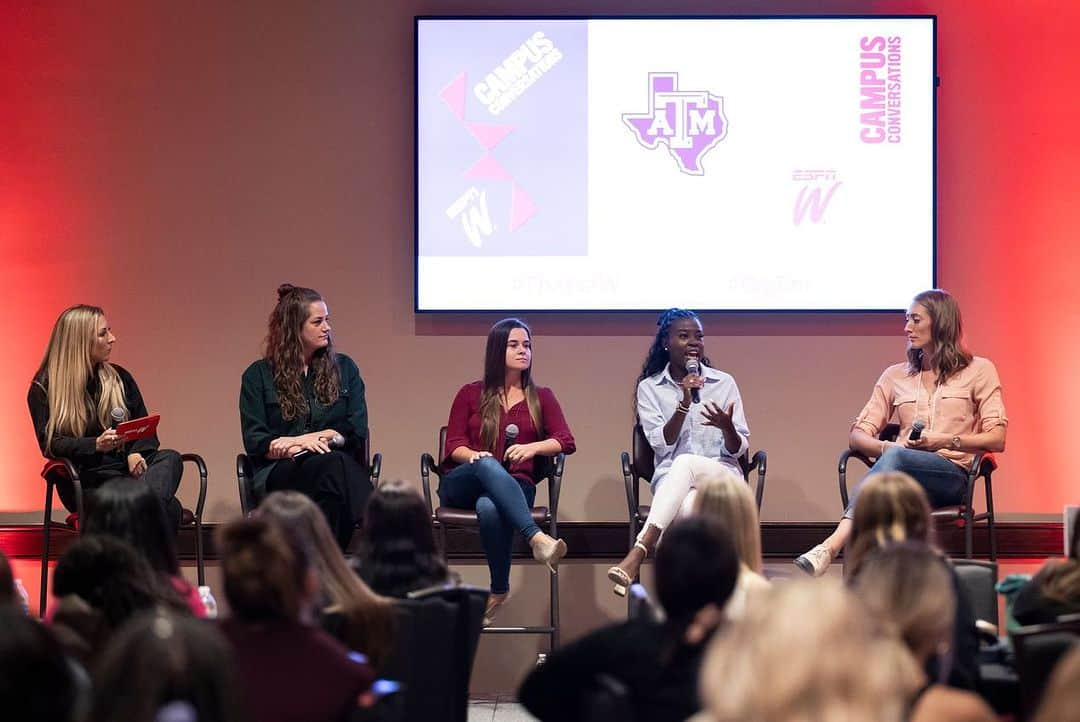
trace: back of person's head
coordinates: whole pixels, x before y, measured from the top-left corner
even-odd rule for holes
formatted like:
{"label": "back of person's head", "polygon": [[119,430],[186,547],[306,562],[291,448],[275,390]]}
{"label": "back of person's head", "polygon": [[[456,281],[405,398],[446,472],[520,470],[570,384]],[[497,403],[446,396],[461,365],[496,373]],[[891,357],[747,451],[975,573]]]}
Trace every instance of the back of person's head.
{"label": "back of person's head", "polygon": [[145,481],[122,477],[108,482],[88,495],[83,529],[84,533],[98,533],[111,535],[128,543],[146,558],[157,572],[169,575],[179,575],[179,567],[174,539],[165,511],[158,497]]}
{"label": "back of person's head", "polygon": [[218,539],[226,595],[232,615],[244,621],[300,621],[310,598],[310,577],[314,572],[311,561],[311,553],[298,536],[271,518],[250,518],[230,522],[219,530]]}
{"label": "back of person's head", "polygon": [[402,597],[412,590],[446,581],[447,569],[436,548],[429,510],[420,494],[411,486],[400,480],[382,482],[370,497],[365,510],[361,546],[357,561],[359,574],[375,592],[392,597]]}
{"label": "back of person's head", "polygon": [[851,573],[857,573],[863,559],[870,551],[894,542],[914,541],[932,544],[934,540],[929,503],[924,490],[913,478],[905,473],[894,471],[870,474],[864,482],[856,502],[854,513],[849,557],[845,565]]}
{"label": "back of person's head", "polygon": [[138,615],[115,634],[95,670],[95,695],[91,722],[154,722],[161,719],[197,722],[232,722],[239,719],[238,684],[233,672],[231,649],[214,626],[203,621],[157,611]]}
{"label": "back of person's head", "polygon": [[1058,661],[1044,690],[1034,722],[1080,722],[1080,645],[1074,644],[1071,650]]}
{"label": "back of person's head", "polygon": [[658,599],[664,611],[672,634],[681,637],[701,610],[712,604],[716,608],[715,622],[719,621],[719,614],[734,590],[739,570],[739,563],[730,536],[715,519],[702,516],[691,516],[674,522],[665,532],[656,553],[655,576]]}
{"label": "back of person's head", "polygon": [[927,545],[915,542],[904,542],[885,546],[868,554],[859,572],[852,580],[852,590],[882,627],[902,641],[922,665],[941,645],[948,644],[952,637],[955,617],[956,599],[951,576],[942,557]]}
{"label": "back of person's head", "polygon": [[759,520],[755,501],[745,480],[733,471],[725,467],[714,472],[710,472],[699,480],[695,502],[696,513],[717,519],[729,534],[740,562],[756,573],[762,572],[762,562]]}
{"label": "back of person's head", "polygon": [[4,608],[10,606],[18,606],[21,602],[15,584],[13,572],[6,554],[0,549],[0,608]]}
{"label": "back of person's head", "polygon": [[389,600],[375,594],[348,565],[320,509],[308,496],[294,491],[277,491],[268,495],[257,508],[256,516],[274,519],[302,539],[314,553],[313,561],[318,571],[322,589],[321,603],[326,612],[341,615],[345,621],[344,640],[350,647],[364,652],[376,666],[390,653],[392,644],[395,613]]}
{"label": "back of person's head", "polygon": [[185,609],[184,602],[174,590],[162,581],[146,560],[127,543],[113,537],[101,534],[83,534],[65,552],[54,569],[53,594],[57,599],[74,594],[102,614],[110,628],[115,629],[136,613],[163,604],[179,610]]}
{"label": "back of person's head", "polygon": [[68,722],[73,719],[78,693],[75,672],[65,657],[61,647],[43,626],[13,607],[0,609],[0,717],[7,720],[37,720],[43,722]]}
{"label": "back of person's head", "polygon": [[806,579],[774,585],[740,621],[724,626],[715,636],[706,655],[699,684],[705,707],[715,722],[804,722],[811,719],[833,722],[899,722],[903,717],[908,696],[916,689],[923,677],[909,654],[893,639],[877,636],[875,625],[855,598],[836,581]]}

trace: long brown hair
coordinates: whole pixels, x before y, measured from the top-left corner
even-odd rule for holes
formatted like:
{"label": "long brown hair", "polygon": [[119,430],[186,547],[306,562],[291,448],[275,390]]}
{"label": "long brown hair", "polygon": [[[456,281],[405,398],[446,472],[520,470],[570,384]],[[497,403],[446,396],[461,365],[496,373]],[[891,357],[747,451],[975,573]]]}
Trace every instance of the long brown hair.
{"label": "long brown hair", "polygon": [[294,491],[276,491],[267,496],[258,507],[257,516],[273,518],[306,541],[314,553],[313,562],[319,573],[325,611],[340,613],[346,622],[345,635],[348,646],[366,654],[376,668],[380,667],[392,650],[395,622],[396,617],[390,600],[375,594],[349,567],[321,511],[309,497]]}
{"label": "long brown hair", "polygon": [[[931,324],[931,334],[934,347],[928,366],[936,372],[936,384],[941,385],[951,376],[969,365],[973,355],[962,346],[962,320],[959,304],[947,291],[940,289],[932,289],[920,293],[914,297],[913,302],[922,305],[929,313]],[[908,375],[914,375],[921,373],[923,350],[909,348],[907,352],[908,366]]]}
{"label": "long brown hair", "polygon": [[247,622],[274,621],[300,621],[305,604],[305,587],[307,575],[312,568],[312,551],[293,533],[273,518],[243,518],[228,523],[217,531],[216,540],[220,555],[226,597],[233,615]]}
{"label": "long brown hair", "polygon": [[925,492],[913,478],[902,472],[892,471],[872,474],[866,478],[856,501],[850,545],[849,574],[855,576],[867,555],[874,550],[895,542],[914,541],[930,544],[934,542],[930,508]]}
{"label": "long brown hair", "polygon": [[[308,413],[310,409],[304,395],[302,379],[304,366],[301,336],[303,327],[310,314],[310,304],[326,301],[316,290],[285,283],[278,287],[278,301],[269,318],[265,357],[271,364],[275,386],[283,419],[290,421]],[[340,374],[331,338],[325,349],[320,349],[311,361],[311,366],[315,373],[315,396],[322,404],[330,404],[337,400],[340,392]]]}
{"label": "long brown hair", "polygon": [[[506,349],[509,336],[512,330],[519,328],[524,329],[530,341],[532,337],[531,330],[525,322],[517,318],[506,318],[495,323],[488,333],[485,352],[484,383],[480,406],[481,424],[481,440],[486,450],[494,452],[498,439],[498,431],[502,393],[505,385],[506,371]],[[543,436],[542,415],[537,391],[532,379],[532,365],[522,372],[521,383],[531,418],[539,436]]]}
{"label": "long brown hair", "polygon": [[[111,422],[111,411],[115,408],[127,409],[122,382],[116,369],[106,361],[95,366],[91,358],[90,350],[95,338],[99,321],[105,314],[103,308],[87,305],[76,305],[62,312],[55,323],[42,361],[33,380],[46,390],[49,409],[49,416],[46,426],[46,454],[51,454],[51,440],[57,435],[83,436],[92,419],[96,419],[102,428],[108,428]],[[100,396],[95,405],[86,392],[91,376],[96,376],[101,386]]]}

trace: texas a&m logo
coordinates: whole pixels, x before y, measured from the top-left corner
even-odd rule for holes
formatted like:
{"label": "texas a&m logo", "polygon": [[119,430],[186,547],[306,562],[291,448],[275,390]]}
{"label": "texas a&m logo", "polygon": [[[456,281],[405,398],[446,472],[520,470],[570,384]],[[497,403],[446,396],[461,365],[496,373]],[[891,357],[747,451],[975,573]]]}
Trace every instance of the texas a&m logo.
{"label": "texas a&m logo", "polygon": [[724,112],[724,99],[705,90],[679,90],[677,73],[648,73],[649,109],[643,113],[626,113],[622,115],[623,121],[634,133],[640,145],[653,150],[659,145],[665,145],[682,172],[692,175],[703,175],[702,157],[727,135],[728,122]]}

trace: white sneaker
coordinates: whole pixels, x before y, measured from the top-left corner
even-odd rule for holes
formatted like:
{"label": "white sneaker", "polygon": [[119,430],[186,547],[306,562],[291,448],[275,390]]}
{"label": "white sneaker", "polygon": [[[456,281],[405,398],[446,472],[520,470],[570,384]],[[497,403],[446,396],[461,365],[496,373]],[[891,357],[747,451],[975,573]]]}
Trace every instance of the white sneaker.
{"label": "white sneaker", "polygon": [[804,572],[814,577],[819,577],[825,574],[833,559],[833,555],[829,548],[824,544],[818,544],[810,550],[794,560],[794,564]]}

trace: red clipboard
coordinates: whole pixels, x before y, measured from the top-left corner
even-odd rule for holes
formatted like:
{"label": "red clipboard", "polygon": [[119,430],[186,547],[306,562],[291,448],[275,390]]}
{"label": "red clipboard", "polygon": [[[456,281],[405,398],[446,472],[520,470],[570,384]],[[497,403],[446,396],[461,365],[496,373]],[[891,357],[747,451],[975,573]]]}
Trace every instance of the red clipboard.
{"label": "red clipboard", "polygon": [[148,437],[155,436],[160,419],[160,414],[155,414],[144,417],[119,423],[116,427],[117,434],[122,441],[127,442]]}

